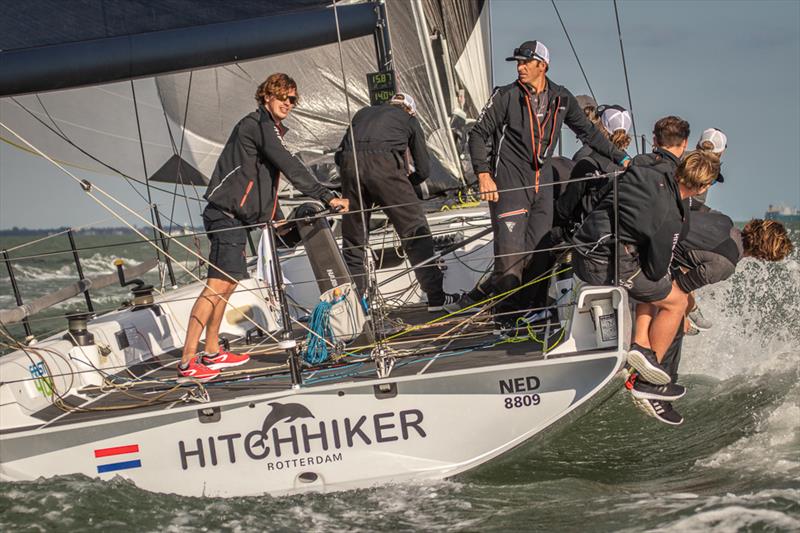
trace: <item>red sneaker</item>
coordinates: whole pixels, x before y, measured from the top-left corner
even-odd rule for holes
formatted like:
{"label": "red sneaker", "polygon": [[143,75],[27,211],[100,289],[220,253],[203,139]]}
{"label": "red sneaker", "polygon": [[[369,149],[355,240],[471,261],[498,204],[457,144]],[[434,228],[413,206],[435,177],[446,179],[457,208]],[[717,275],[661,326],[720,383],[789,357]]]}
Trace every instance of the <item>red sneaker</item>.
{"label": "red sneaker", "polygon": [[191,378],[203,382],[210,381],[220,374],[220,371],[215,369],[210,368],[198,361],[198,359],[193,357],[186,368],[177,367],[178,376],[182,378]]}
{"label": "red sneaker", "polygon": [[217,370],[218,369],[239,366],[247,363],[250,359],[249,354],[236,354],[220,349],[219,353],[214,355],[204,355],[202,358],[202,364],[211,369]]}

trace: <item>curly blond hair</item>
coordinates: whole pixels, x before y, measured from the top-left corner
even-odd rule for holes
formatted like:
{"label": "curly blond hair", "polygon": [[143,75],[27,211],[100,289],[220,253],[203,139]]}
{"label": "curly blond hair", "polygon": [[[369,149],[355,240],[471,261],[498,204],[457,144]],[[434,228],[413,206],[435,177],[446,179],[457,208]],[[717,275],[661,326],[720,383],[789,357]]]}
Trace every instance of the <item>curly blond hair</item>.
{"label": "curly blond hair", "polygon": [[255,95],[255,99],[259,105],[265,104],[268,96],[275,96],[283,100],[291,90],[297,91],[297,85],[295,81],[285,73],[273,73],[263,82],[258,86]]}
{"label": "curly blond hair", "polygon": [[780,222],[773,220],[752,219],[745,226],[742,231],[743,248],[746,255],[768,261],[781,261],[792,252],[794,248],[786,229]]}

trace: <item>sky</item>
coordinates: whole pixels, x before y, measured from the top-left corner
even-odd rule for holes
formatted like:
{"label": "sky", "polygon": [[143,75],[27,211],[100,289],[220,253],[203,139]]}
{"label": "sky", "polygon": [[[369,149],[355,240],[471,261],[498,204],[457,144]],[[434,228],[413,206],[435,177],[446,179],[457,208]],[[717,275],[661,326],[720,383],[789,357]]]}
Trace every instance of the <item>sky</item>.
{"label": "sky", "polygon": [[[729,147],[721,159],[725,183],[713,185],[706,202],[739,221],[762,216],[770,203],[780,203],[800,208],[800,1],[622,1],[617,2],[637,133],[646,134],[649,147],[654,123],[663,116],[678,115],[691,124],[690,147],[694,146],[703,130],[713,126],[727,133]],[[497,0],[492,3],[493,48],[495,85],[503,85],[516,79],[515,63],[503,61],[524,40],[539,40],[549,47],[551,61],[548,76],[556,83],[566,86],[574,95],[590,93],[551,1]],[[555,0],[598,102],[629,107],[612,0]],[[564,153],[571,155],[579,146],[564,136]]]}
{"label": "sky", "polygon": [[[673,114],[688,120],[693,128],[689,143],[693,146],[704,128],[718,127],[728,135],[728,149],[723,158],[724,184],[715,185],[709,193],[708,204],[738,220],[762,216],[771,202],[800,207],[800,1],[669,1],[619,0],[618,5],[637,132],[651,139],[652,126],[659,117]],[[0,229],[19,227],[40,228],[97,223],[101,226],[120,226],[105,210],[92,203],[72,180],[46,162],[0,143]],[[551,59],[550,78],[578,95],[589,92],[551,2],[535,0],[493,0],[491,4],[494,78],[497,86],[512,82],[516,76],[514,63],[502,61],[522,41],[538,39],[549,47]],[[601,103],[628,105],[612,0],[555,0],[595,94]],[[108,192],[131,206],[145,206],[140,198],[122,179],[76,171],[77,176],[97,182]],[[579,147],[572,137],[564,135],[564,153],[571,154]],[[198,208],[194,207],[193,222],[199,226]],[[176,218],[189,222],[184,209]]]}

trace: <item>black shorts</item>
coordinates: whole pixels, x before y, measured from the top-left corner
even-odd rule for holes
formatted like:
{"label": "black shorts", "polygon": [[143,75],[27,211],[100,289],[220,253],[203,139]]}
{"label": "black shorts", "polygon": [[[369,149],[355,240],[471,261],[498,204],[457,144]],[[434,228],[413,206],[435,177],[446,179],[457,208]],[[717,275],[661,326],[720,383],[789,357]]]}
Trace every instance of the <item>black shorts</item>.
{"label": "black shorts", "polygon": [[[672,289],[672,282],[668,274],[656,281],[650,280],[642,271],[637,252],[629,244],[630,252],[623,247],[619,263],[620,275],[619,285],[626,288],[631,297],[641,302],[653,302],[665,299],[670,293]],[[575,252],[572,264],[576,275],[583,281],[593,285],[611,285],[613,281],[613,264],[607,261],[587,257]]]}
{"label": "black shorts", "polygon": [[208,278],[213,278],[231,281],[231,278],[238,281],[248,278],[245,250],[247,239],[247,231],[239,220],[228,215],[216,207],[209,204],[203,212],[203,223],[211,244],[208,259]]}

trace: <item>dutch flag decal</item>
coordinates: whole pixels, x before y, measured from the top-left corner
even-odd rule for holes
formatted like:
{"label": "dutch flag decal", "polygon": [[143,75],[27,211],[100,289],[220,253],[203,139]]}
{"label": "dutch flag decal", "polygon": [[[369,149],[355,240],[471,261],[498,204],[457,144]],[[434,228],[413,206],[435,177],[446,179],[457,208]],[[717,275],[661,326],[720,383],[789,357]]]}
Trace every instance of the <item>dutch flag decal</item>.
{"label": "dutch flag decal", "polygon": [[106,458],[104,461],[112,460],[120,460],[115,462],[97,465],[97,474],[137,468],[142,467],[141,460],[133,455],[140,452],[138,444],[128,445],[94,450],[94,456],[99,459]]}

